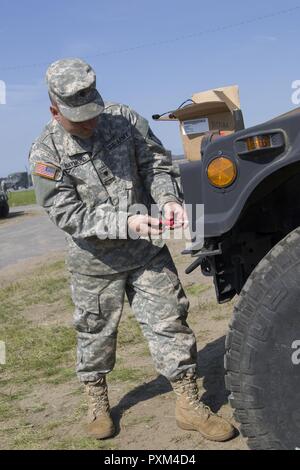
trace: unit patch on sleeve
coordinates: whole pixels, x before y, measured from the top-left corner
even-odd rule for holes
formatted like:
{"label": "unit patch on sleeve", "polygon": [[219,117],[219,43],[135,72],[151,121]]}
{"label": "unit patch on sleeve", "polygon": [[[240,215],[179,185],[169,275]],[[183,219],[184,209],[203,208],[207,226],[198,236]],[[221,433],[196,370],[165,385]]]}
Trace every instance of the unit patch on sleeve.
{"label": "unit patch on sleeve", "polygon": [[57,167],[41,162],[37,162],[34,167],[34,169],[33,174],[36,175],[49,179],[53,180],[57,179],[57,176],[60,171]]}

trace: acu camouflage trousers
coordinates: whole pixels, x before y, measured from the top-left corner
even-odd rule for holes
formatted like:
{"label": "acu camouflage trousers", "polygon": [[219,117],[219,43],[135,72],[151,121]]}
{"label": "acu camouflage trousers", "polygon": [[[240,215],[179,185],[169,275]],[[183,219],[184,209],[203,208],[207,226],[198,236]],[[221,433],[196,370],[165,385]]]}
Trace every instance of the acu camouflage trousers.
{"label": "acu camouflage trousers", "polygon": [[186,322],[189,304],[179,280],[177,272],[168,249],[164,247],[147,265],[130,271],[110,275],[98,276],[88,276],[72,273],[72,294],[75,305],[74,324],[78,334],[77,367],[77,375],[81,381],[95,381],[112,370],[115,364],[117,336],[117,331],[122,312],[125,293],[137,320],[148,342],[149,348],[157,371],[163,375],[171,381],[175,380],[188,372],[195,372],[197,352],[196,347],[196,340],[193,332]]}

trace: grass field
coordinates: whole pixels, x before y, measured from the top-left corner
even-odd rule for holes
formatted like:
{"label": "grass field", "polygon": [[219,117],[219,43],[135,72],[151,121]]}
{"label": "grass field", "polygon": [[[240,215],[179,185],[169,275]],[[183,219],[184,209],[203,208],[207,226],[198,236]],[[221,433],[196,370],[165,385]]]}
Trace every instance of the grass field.
{"label": "grass field", "polygon": [[35,204],[36,203],[36,199],[34,190],[29,190],[27,191],[23,191],[9,192],[9,203],[10,207]]}
{"label": "grass field", "polygon": [[[55,448],[64,449],[88,449],[115,448],[109,440],[102,443],[88,439],[84,436],[70,437],[64,435],[63,425],[71,427],[86,414],[86,407],[75,373],[76,338],[74,329],[71,323],[73,306],[70,294],[68,275],[65,270],[64,260],[41,266],[30,276],[0,288],[0,339],[6,343],[6,366],[0,365],[0,449],[37,449],[42,448],[51,449]],[[78,395],[79,401],[70,414],[63,419],[54,415],[47,419],[45,394],[38,399],[34,398],[44,388],[49,392],[58,387],[68,387],[70,397]],[[119,346],[121,350],[142,342],[141,354],[144,356],[149,354],[145,347],[144,340],[135,320],[130,317],[125,320],[120,327],[119,336]],[[147,376],[144,370],[129,366],[127,361],[119,358],[117,368],[110,375],[110,383],[119,383],[140,381]],[[62,322],[62,317],[71,321]]]}

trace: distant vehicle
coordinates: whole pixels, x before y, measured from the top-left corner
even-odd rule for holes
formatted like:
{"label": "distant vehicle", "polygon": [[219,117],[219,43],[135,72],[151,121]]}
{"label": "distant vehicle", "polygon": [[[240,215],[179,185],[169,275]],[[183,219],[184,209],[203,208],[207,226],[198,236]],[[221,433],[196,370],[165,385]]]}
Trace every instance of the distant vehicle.
{"label": "distant vehicle", "polygon": [[0,190],[0,218],[4,218],[8,216],[9,212],[9,208],[7,192]]}

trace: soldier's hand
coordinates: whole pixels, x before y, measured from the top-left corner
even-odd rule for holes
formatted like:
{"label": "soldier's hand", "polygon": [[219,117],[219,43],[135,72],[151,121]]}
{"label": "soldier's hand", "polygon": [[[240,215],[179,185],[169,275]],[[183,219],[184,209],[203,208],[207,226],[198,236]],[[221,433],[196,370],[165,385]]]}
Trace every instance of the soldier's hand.
{"label": "soldier's hand", "polygon": [[163,207],[164,216],[166,220],[173,220],[174,222],[172,228],[184,227],[185,229],[188,225],[188,220],[186,212],[183,206],[180,204],[176,202],[167,202]]}
{"label": "soldier's hand", "polygon": [[157,235],[162,233],[162,228],[159,219],[151,217],[148,215],[143,215],[139,214],[137,215],[131,215],[128,219],[128,226],[129,230],[140,236]]}

